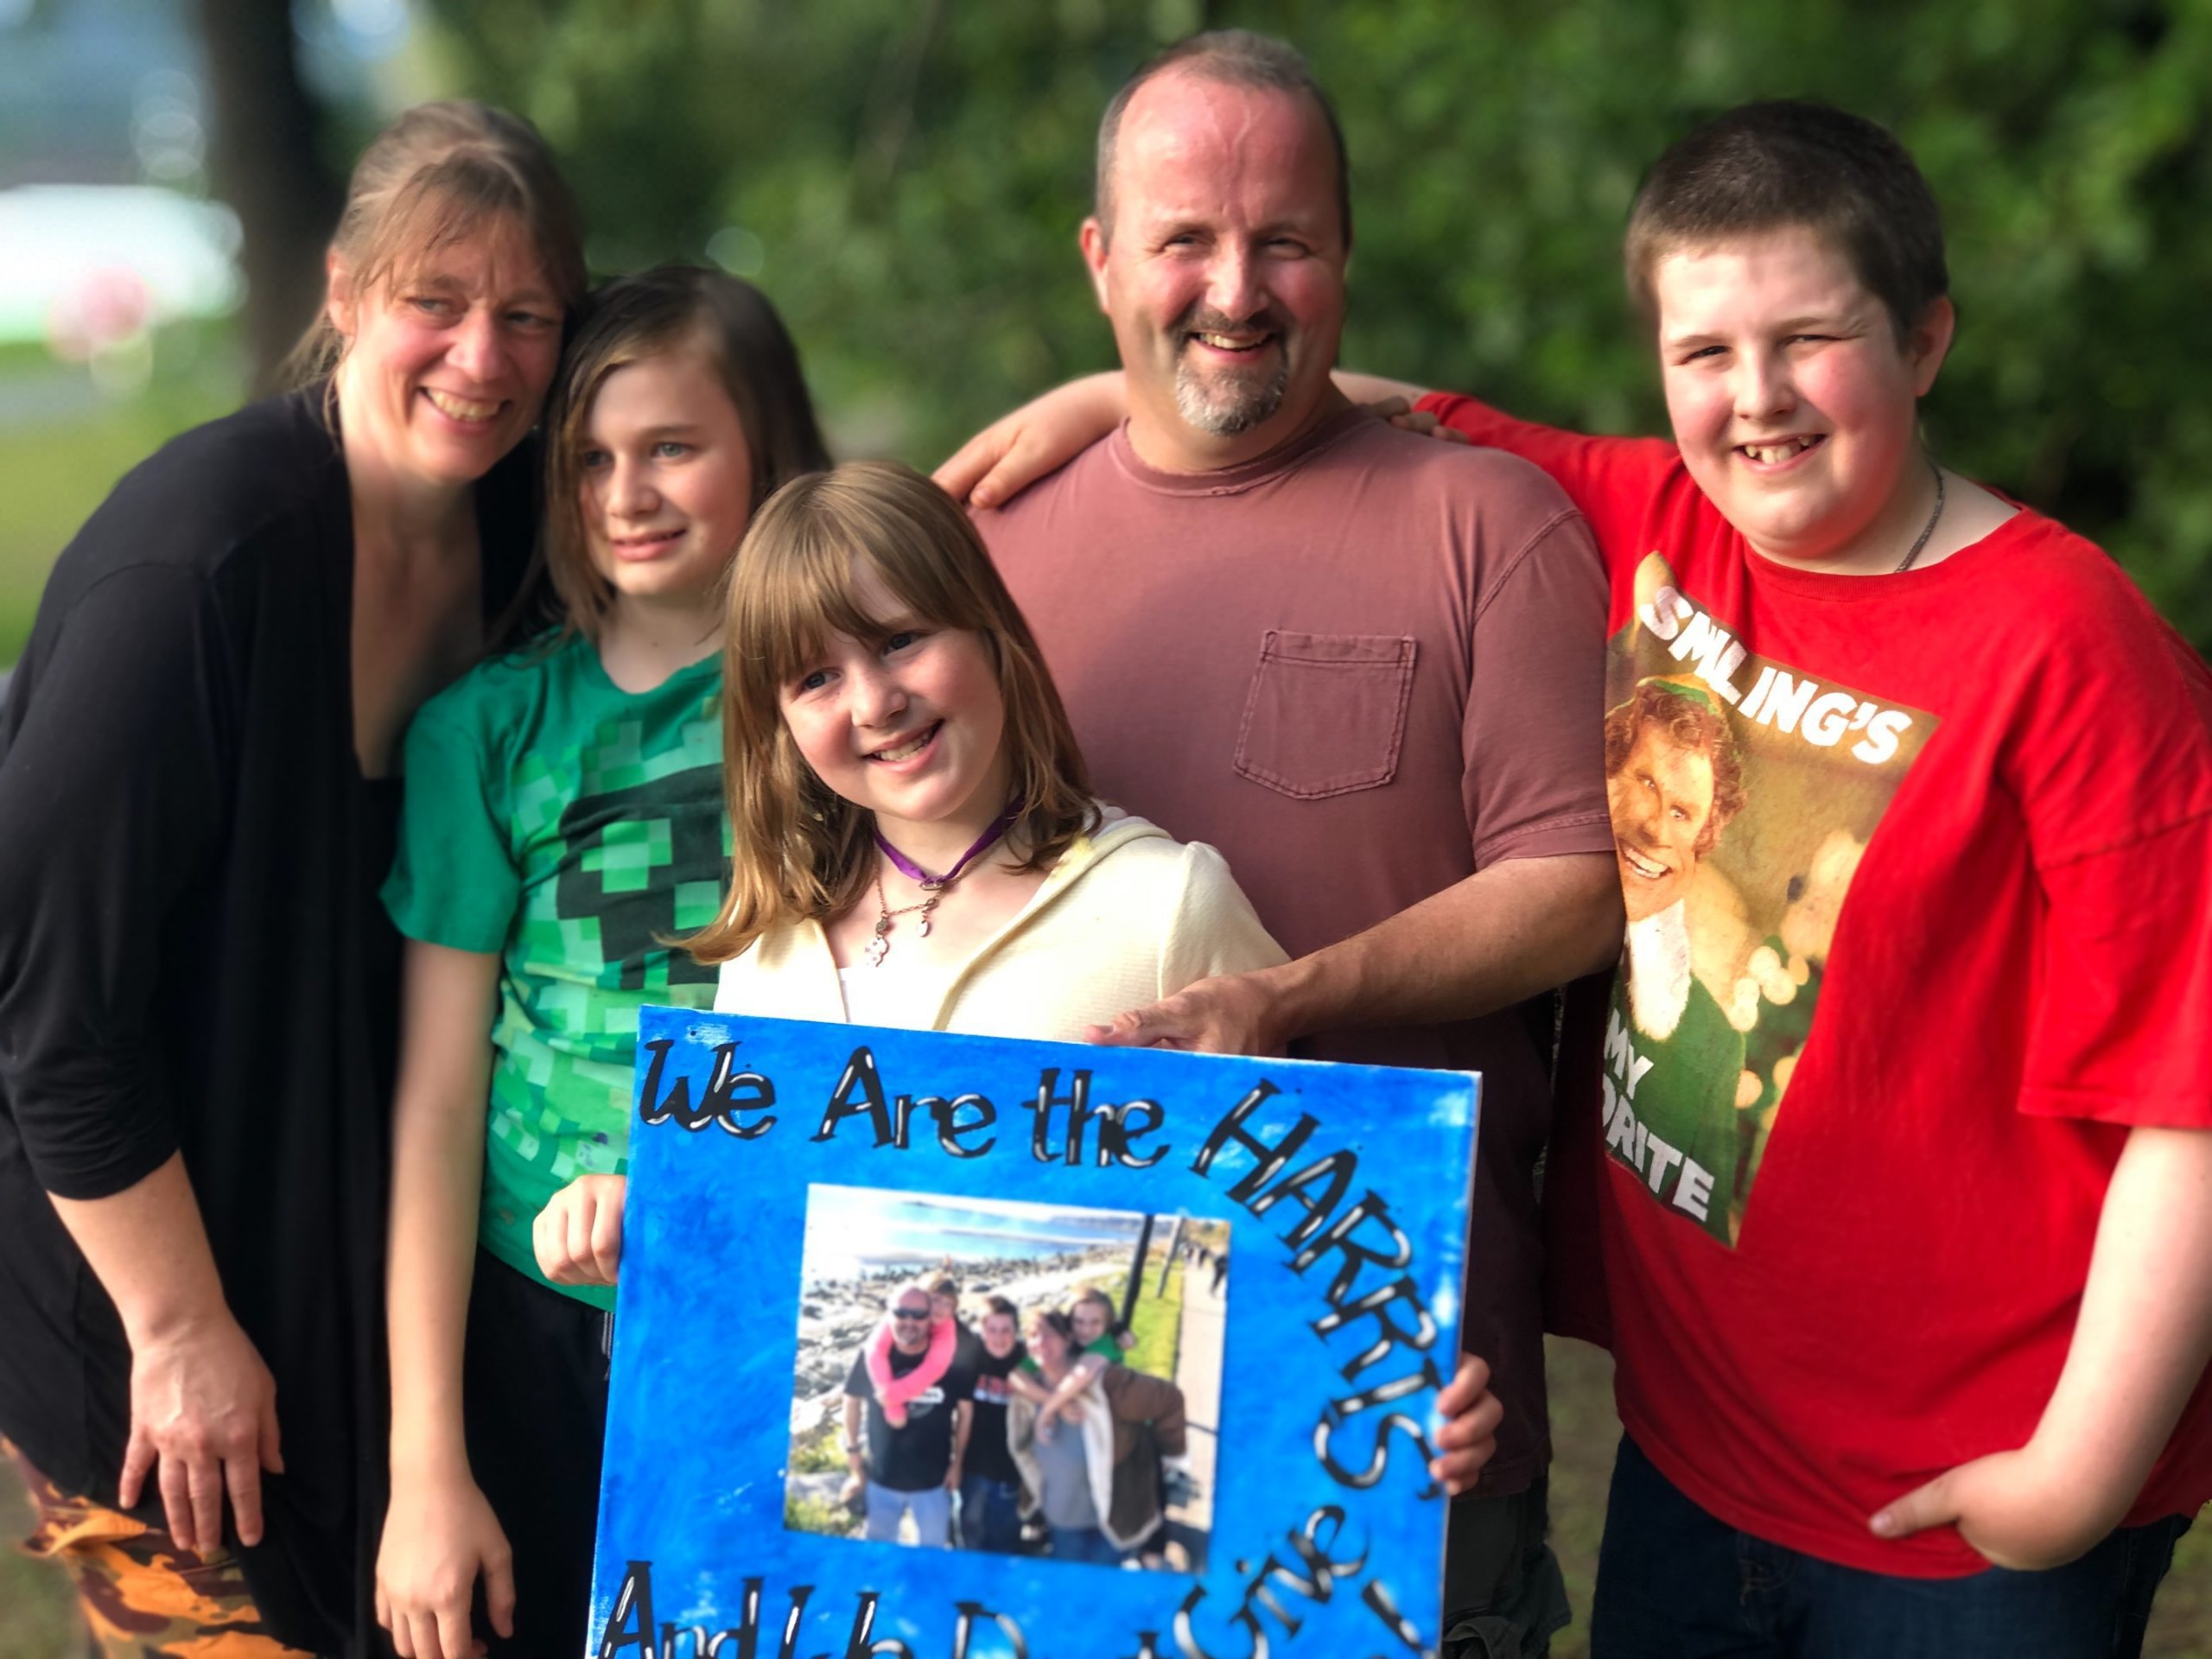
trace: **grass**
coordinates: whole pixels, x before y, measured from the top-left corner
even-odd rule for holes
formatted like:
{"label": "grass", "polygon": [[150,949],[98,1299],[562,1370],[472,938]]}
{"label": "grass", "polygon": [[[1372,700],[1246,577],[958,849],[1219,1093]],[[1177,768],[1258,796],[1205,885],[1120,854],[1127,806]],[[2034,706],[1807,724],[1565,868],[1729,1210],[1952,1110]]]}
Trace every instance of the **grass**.
{"label": "grass", "polygon": [[1184,1266],[1179,1259],[1170,1268],[1166,1289],[1155,1297],[1148,1286],[1158,1269],[1147,1262],[1147,1287],[1134,1311],[1132,1320],[1135,1344],[1123,1357],[1125,1363],[1134,1370],[1168,1379],[1175,1377],[1180,1334]]}
{"label": "grass", "polygon": [[1612,1406],[1611,1356],[1583,1343],[1547,1338],[1547,1365],[1554,1458],[1550,1478],[1551,1541],[1565,1578],[1575,1622],[1554,1638],[1552,1659],[1587,1659],[1587,1622],[1607,1492],[1620,1429]]}
{"label": "grass", "polygon": [[79,1659],[86,1650],[88,1638],[60,1569],[19,1553],[12,1545],[30,1532],[35,1518],[22,1486],[6,1461],[0,1459],[0,1659]]}
{"label": "grass", "polygon": [[120,477],[176,433],[228,411],[240,402],[239,378],[228,338],[221,334],[180,330],[156,340],[152,377],[142,392],[115,397],[94,390],[84,368],[54,363],[41,350],[17,346],[0,349],[0,668],[16,660],[29,635],[39,596],[55,557]]}
{"label": "grass", "polygon": [[791,1472],[804,1474],[844,1471],[849,1466],[842,1448],[842,1423],[823,1426],[796,1446],[791,1465]]}
{"label": "grass", "polygon": [[2160,1588],[2145,1640],[2145,1659],[2206,1659],[2212,1655],[2212,1510],[2201,1512],[2196,1524],[2177,1547],[2171,1568]]}
{"label": "grass", "polygon": [[[1156,1296],[1152,1290],[1159,1272],[1158,1259],[1148,1255],[1144,1269],[1144,1287],[1133,1313],[1131,1327],[1135,1344],[1121,1355],[1122,1363],[1154,1376],[1173,1378],[1179,1352],[1183,1294],[1183,1263],[1179,1260],[1171,1267],[1166,1289]],[[1093,1288],[1107,1295],[1118,1309],[1127,1281],[1126,1270],[1088,1280],[1076,1287],[1063,1305],[1071,1305],[1076,1295]]]}
{"label": "grass", "polygon": [[786,1494],[785,1507],[785,1525],[787,1529],[839,1537],[849,1536],[853,1529],[853,1521],[842,1508],[832,1503]]}

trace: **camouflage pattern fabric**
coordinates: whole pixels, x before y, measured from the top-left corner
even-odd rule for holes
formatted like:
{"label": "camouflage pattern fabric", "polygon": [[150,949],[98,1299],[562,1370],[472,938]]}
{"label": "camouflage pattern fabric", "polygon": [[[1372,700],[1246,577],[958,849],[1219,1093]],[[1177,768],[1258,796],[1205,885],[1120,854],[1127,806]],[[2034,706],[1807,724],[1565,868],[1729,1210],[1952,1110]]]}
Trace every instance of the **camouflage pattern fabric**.
{"label": "camouflage pattern fabric", "polygon": [[166,1529],[59,1490],[5,1440],[0,1449],[17,1463],[38,1516],[38,1525],[21,1547],[27,1554],[57,1562],[72,1575],[95,1652],[108,1659],[312,1659],[267,1634],[233,1553],[226,1548],[204,1559],[177,1546]]}

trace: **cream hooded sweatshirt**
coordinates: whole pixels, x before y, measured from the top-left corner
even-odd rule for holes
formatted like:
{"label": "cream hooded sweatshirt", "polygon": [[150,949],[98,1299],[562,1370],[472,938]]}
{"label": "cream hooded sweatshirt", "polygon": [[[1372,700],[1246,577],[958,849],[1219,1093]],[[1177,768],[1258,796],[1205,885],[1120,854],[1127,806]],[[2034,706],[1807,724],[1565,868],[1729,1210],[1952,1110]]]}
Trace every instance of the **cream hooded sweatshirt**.
{"label": "cream hooded sweatshirt", "polygon": [[[1030,900],[955,972],[903,977],[914,996],[893,1019],[871,1005],[871,1024],[1040,1039],[1082,1040],[1085,1027],[1157,1000],[1205,977],[1275,965],[1287,958],[1262,925],[1217,851],[1202,843],[1179,844],[1154,824],[1109,808],[1099,830],[1071,845]],[[811,921],[772,930],[720,969],[715,1011],[846,1024],[846,1004],[827,938],[819,924]]]}

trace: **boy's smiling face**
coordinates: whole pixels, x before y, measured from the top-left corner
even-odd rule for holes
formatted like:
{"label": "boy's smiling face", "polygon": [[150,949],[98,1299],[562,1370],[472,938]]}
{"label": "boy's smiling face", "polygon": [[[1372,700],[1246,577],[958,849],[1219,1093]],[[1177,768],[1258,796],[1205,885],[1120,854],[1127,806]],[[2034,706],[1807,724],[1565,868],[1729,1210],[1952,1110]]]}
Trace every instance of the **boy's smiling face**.
{"label": "boy's smiling face", "polygon": [[1847,259],[1809,228],[1791,227],[1666,254],[1651,273],[1663,381],[1675,435],[1692,478],[1758,552],[1784,565],[1840,574],[1878,574],[1895,569],[1930,513],[1935,487],[1916,441],[1916,401],[1932,385],[1950,339],[1954,317],[1948,300],[1937,300],[1902,346],[1882,302],[1859,281]]}

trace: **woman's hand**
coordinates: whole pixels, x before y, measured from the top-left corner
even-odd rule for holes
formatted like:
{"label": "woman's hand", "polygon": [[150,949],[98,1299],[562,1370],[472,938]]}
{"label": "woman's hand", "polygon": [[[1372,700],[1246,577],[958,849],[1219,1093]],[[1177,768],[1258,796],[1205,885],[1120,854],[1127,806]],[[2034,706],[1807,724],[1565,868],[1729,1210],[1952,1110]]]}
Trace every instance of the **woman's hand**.
{"label": "woman's hand", "polygon": [[222,1542],[222,1510],[226,1489],[242,1543],[258,1544],[263,1534],[260,1471],[283,1472],[273,1379],[251,1341],[226,1310],[132,1344],[130,1430],[119,1482],[118,1504],[126,1510],[138,1503],[146,1475],[156,1469],[168,1531],[181,1548],[206,1555]]}
{"label": "woman's hand", "polygon": [[996,421],[970,440],[936,470],[935,481],[954,499],[980,508],[1001,505],[1032,482],[1062,466],[1119,424],[1128,411],[1122,376],[1119,371],[1092,375],[1063,385]]}
{"label": "woman's hand", "polygon": [[556,1284],[611,1286],[616,1282],[621,1250],[622,1218],[626,1192],[626,1176],[588,1173],[575,1179],[556,1194],[537,1217],[533,1226],[533,1245],[537,1265],[549,1281]]}
{"label": "woman's hand", "polygon": [[480,1572],[492,1625],[503,1638],[512,1635],[515,1596],[510,1545],[486,1497],[467,1473],[410,1480],[396,1473],[377,1563],[375,1600],[378,1622],[390,1631],[400,1659],[470,1659],[486,1651],[486,1644],[474,1637],[470,1620],[472,1592]]}

